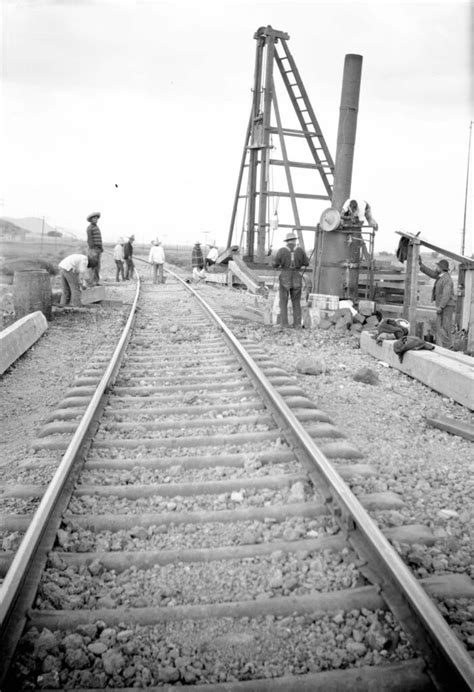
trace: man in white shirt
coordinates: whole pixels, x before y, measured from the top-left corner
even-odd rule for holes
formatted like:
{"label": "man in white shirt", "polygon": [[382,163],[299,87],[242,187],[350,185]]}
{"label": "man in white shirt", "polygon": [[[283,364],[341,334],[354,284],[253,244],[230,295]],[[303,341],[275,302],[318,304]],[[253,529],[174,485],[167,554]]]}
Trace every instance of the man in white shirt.
{"label": "man in white shirt", "polygon": [[210,248],[205,261],[205,269],[208,269],[214,265],[215,265],[218,257],[218,250],[214,242],[212,241],[211,240]]}
{"label": "man in white shirt", "polygon": [[374,232],[378,230],[378,225],[376,221],[373,217],[370,205],[364,200],[358,200],[351,198],[353,199],[347,199],[342,208],[341,217],[343,224],[348,223],[351,225],[362,226],[365,220],[374,228]]}
{"label": "man in white shirt", "polygon": [[80,294],[81,290],[81,283],[87,283],[87,270],[95,268],[98,263],[95,257],[88,257],[82,254],[71,254],[63,259],[59,264],[62,290],[62,295],[60,303],[61,308],[70,305],[73,307],[80,307],[82,303]]}
{"label": "man in white shirt", "polygon": [[125,280],[124,269],[124,252],[123,248],[124,242],[124,238],[120,237],[117,243],[114,247],[113,253],[116,266],[116,282],[119,282],[121,276],[123,282]]}
{"label": "man in white shirt", "polygon": [[152,267],[152,280],[153,284],[164,283],[164,273],[165,251],[159,239],[152,241],[152,245],[150,251],[148,260]]}

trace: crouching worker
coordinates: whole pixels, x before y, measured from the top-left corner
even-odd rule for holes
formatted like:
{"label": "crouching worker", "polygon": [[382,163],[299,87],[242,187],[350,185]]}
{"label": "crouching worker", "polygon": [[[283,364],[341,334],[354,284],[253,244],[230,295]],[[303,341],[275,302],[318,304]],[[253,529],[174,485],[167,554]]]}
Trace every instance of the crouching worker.
{"label": "crouching worker", "polygon": [[97,268],[98,260],[94,257],[88,257],[82,254],[72,254],[63,259],[58,265],[60,271],[62,294],[60,305],[62,307],[69,305],[73,307],[79,307],[82,305],[81,300],[81,287],[86,287],[89,279],[88,270]]}

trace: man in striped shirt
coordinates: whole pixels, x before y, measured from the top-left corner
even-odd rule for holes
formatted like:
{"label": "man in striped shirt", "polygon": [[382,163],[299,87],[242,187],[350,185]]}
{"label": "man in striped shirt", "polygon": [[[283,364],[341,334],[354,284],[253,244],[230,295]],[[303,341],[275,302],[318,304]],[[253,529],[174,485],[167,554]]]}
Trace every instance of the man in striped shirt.
{"label": "man in striped shirt", "polygon": [[95,212],[86,217],[90,224],[87,229],[88,256],[96,259],[97,263],[93,271],[92,284],[95,285],[99,285],[100,277],[101,255],[103,251],[103,248],[101,232],[97,224],[97,222],[101,215],[100,212]]}

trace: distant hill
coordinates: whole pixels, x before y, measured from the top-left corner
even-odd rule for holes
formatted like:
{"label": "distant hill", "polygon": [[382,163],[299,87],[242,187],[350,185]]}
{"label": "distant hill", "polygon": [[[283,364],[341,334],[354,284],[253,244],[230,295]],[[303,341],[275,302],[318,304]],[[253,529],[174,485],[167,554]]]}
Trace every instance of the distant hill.
{"label": "distant hill", "polygon": [[[2,217],[0,220],[0,229],[3,223],[11,224],[15,227],[23,230],[34,235],[41,236],[42,232],[45,235],[56,230],[56,227],[49,225],[47,222],[40,218],[29,217],[23,218],[16,218]],[[61,232],[63,236],[71,238],[77,238],[75,233],[59,226],[57,230]]]}
{"label": "distant hill", "polygon": [[0,218],[0,236],[20,237],[24,237],[26,233],[25,229],[22,228],[11,221],[6,219]]}

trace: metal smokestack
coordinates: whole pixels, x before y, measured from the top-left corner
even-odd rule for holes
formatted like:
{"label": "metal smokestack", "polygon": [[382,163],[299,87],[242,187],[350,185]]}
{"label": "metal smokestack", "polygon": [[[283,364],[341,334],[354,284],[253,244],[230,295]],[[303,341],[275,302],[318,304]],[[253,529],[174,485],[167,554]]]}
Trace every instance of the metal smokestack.
{"label": "metal smokestack", "polygon": [[[333,193],[331,205],[340,212],[344,203],[350,196],[359,98],[362,66],[362,56],[348,53],[345,57],[341,97],[334,178]],[[349,266],[352,262],[353,251],[347,242],[348,238],[347,234],[336,231],[321,232],[321,262],[315,277],[315,291],[322,294],[337,295],[344,298],[345,289],[349,284]]]}
{"label": "metal smokestack", "polygon": [[363,56],[348,53],[345,57],[340,109],[334,177],[334,183],[332,201],[332,206],[340,211],[344,203],[350,195],[353,164],[359,101]]}

